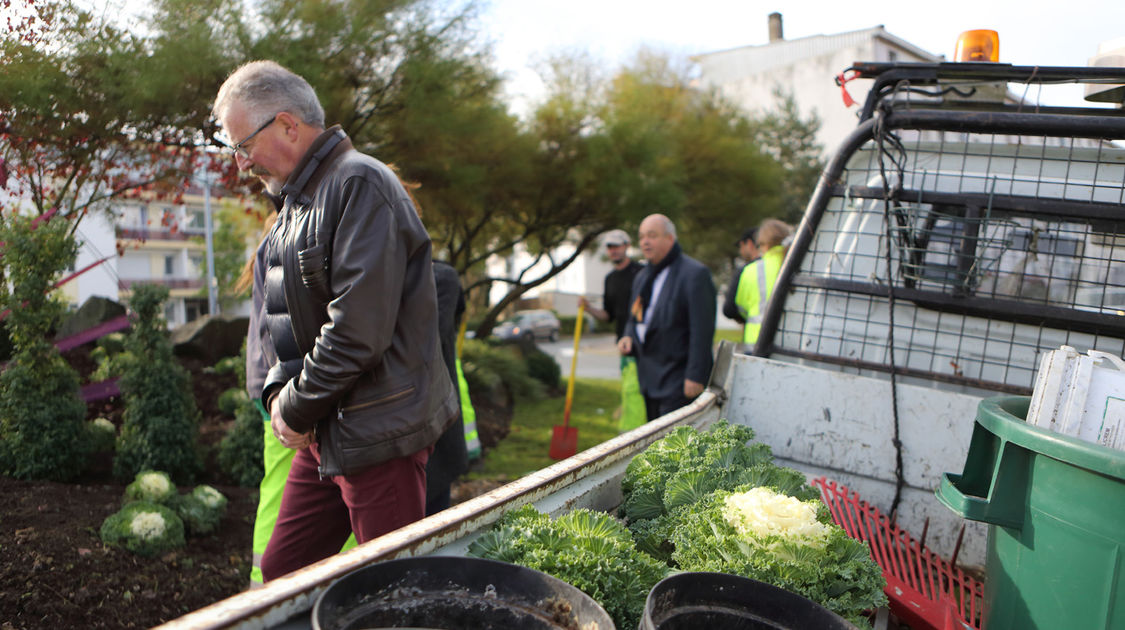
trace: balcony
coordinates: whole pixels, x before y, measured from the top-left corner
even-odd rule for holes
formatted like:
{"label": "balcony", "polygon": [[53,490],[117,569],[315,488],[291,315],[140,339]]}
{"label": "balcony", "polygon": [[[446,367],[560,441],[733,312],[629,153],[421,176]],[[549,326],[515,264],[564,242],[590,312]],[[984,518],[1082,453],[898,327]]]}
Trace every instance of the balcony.
{"label": "balcony", "polygon": [[118,239],[127,240],[152,241],[152,240],[173,241],[185,241],[192,238],[205,236],[203,228],[185,228],[174,231],[166,229],[130,228],[116,227],[116,235]]}
{"label": "balcony", "polygon": [[171,289],[202,289],[205,285],[203,279],[199,278],[158,277],[156,278],[119,279],[118,284],[118,289],[122,291],[131,291],[134,285],[143,284],[157,284],[165,286]]}

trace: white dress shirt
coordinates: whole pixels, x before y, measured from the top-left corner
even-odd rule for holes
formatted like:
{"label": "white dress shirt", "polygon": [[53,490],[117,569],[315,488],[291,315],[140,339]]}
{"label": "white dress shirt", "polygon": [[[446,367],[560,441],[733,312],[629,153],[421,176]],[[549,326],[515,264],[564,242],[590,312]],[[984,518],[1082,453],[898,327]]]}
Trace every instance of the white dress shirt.
{"label": "white dress shirt", "polygon": [[653,314],[658,303],[662,288],[669,272],[670,266],[665,268],[655,277],[653,285],[652,292],[649,304],[645,308],[643,321],[636,325],[636,330],[639,341],[643,344],[645,340],[645,336]]}

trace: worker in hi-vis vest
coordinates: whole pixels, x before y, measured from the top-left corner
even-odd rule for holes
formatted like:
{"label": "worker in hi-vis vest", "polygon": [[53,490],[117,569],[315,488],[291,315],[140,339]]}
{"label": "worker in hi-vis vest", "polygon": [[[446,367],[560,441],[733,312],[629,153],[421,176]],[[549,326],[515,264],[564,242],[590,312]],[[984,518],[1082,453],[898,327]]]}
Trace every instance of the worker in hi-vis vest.
{"label": "worker in hi-vis vest", "polygon": [[467,320],[462,318],[456,344],[456,360],[455,364],[459,390],[464,434],[469,460],[479,459],[482,455],[482,447],[476,424],[475,408],[473,408],[467,383],[462,366],[461,357],[466,330]]}
{"label": "worker in hi-vis vest", "polygon": [[788,240],[791,233],[791,227],[778,219],[767,219],[759,226],[756,236],[756,246],[762,257],[746,265],[741,271],[735,301],[739,314],[745,322],[742,342],[748,344],[757,343],[764,308],[773,292],[787,249]]}

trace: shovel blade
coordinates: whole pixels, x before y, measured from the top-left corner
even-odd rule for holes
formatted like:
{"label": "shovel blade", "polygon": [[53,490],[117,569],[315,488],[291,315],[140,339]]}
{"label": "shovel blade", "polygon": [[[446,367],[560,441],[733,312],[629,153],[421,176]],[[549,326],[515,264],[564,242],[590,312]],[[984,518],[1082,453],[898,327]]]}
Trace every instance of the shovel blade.
{"label": "shovel blade", "polygon": [[578,431],[577,427],[572,427],[556,425],[553,429],[549,452],[549,457],[556,460],[566,459],[576,454],[577,447]]}

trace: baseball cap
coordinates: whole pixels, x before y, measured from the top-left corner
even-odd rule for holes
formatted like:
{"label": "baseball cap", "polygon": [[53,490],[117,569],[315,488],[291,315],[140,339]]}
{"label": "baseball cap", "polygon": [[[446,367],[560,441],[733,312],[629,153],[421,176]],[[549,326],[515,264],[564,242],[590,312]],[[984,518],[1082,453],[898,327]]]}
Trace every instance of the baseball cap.
{"label": "baseball cap", "polygon": [[736,242],[736,246],[748,240],[754,240],[756,243],[756,236],[758,231],[758,227],[747,228],[747,229],[743,231],[740,237]]}
{"label": "baseball cap", "polygon": [[631,243],[629,236],[624,230],[616,229],[606,232],[606,234],[603,238],[603,244],[606,246],[612,246],[627,245]]}

